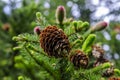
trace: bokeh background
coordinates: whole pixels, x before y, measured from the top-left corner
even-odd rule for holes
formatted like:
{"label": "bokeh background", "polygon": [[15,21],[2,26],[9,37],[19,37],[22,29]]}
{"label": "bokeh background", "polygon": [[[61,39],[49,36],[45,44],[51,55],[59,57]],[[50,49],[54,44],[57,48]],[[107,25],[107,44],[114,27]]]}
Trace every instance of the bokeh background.
{"label": "bokeh background", "polygon": [[90,22],[91,27],[92,26],[97,22],[101,21],[105,21],[109,23],[108,27],[104,30],[98,33],[96,31],[97,38],[96,42],[100,42],[102,45],[102,46],[106,53],[105,52],[105,57],[114,63],[117,68],[120,69],[120,1],[118,0],[0,0],[0,79],[7,80],[16,80],[17,77],[20,73],[21,69],[16,68],[14,65],[15,64],[14,57],[19,54],[17,51],[13,51],[13,49],[12,48],[17,45],[13,40],[12,42],[12,37],[21,33],[25,33],[30,32],[28,33],[33,33],[33,30],[36,25],[36,15],[35,17],[36,12],[40,11],[44,17],[48,20],[49,23],[54,24],[55,18],[55,13],[57,6],[61,5],[65,6],[66,10],[67,17],[70,17],[76,20],[81,20]]}

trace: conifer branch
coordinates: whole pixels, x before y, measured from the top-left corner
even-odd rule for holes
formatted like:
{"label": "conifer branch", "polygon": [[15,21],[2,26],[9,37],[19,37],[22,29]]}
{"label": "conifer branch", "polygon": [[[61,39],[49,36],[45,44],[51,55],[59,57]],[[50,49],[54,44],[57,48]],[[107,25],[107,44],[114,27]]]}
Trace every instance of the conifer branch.
{"label": "conifer branch", "polygon": [[58,75],[59,76],[60,75],[56,74],[55,74],[54,70],[51,66],[47,64],[42,60],[35,59],[37,58],[31,53],[29,49],[25,46],[26,51],[29,53],[29,54],[34,60],[37,64],[43,68],[49,73],[50,73],[50,75],[54,77],[54,79],[60,80],[59,79]]}

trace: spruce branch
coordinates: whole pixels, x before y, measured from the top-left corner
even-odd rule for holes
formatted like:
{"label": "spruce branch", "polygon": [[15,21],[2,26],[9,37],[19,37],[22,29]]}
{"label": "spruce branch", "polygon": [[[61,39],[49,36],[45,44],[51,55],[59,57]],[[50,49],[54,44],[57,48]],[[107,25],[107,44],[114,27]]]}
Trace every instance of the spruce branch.
{"label": "spruce branch", "polygon": [[27,47],[31,50],[32,50],[45,56],[48,56],[46,54],[41,51],[36,49],[35,47],[30,44],[28,44]]}
{"label": "spruce branch", "polygon": [[[67,24],[63,21],[66,19],[66,11],[64,7],[65,6],[59,6],[56,11],[56,19],[58,22],[57,26],[55,25],[54,27],[53,25],[47,26],[49,25],[47,21],[43,15],[39,12],[36,13],[37,23],[40,27],[35,27],[34,30],[35,35],[29,34],[22,34],[18,36],[13,37],[13,40],[18,42],[19,43],[17,47],[13,48],[13,50],[20,50],[24,52],[20,52],[25,56],[22,57],[28,57],[26,58],[33,60],[34,64],[37,65],[38,69],[43,69],[43,71],[40,71],[41,74],[44,74],[44,70],[50,77],[55,80],[96,80],[101,79],[102,75],[101,76],[102,71],[111,68],[111,64],[108,60],[103,57],[96,57],[97,59],[95,63],[94,62],[93,63],[94,59],[90,59],[94,57],[94,55],[89,55],[91,52],[93,48],[92,47],[96,38],[96,35],[92,33],[105,29],[107,27],[107,23],[103,21],[98,23],[93,27],[90,27],[89,23],[85,21],[85,22],[78,20],[80,21],[67,21],[66,20]],[[118,69],[114,69],[112,66],[112,68],[116,74],[120,75],[120,70]],[[28,69],[26,69],[27,73],[31,68],[29,68],[29,65],[24,66]],[[94,67],[88,68],[89,62],[91,63],[90,66],[92,66],[97,65]],[[31,77],[29,78],[35,79],[34,76],[36,76],[36,74],[34,74],[33,73],[33,78]],[[25,63],[24,61],[23,66]],[[27,63],[31,61],[27,60],[29,61]],[[41,78],[41,77],[42,76],[38,77]],[[19,78],[22,79],[22,77]],[[93,51],[96,52],[98,51]],[[32,75],[31,73],[30,76]],[[40,46],[41,44],[41,48]]]}
{"label": "spruce branch", "polygon": [[15,36],[11,39],[15,41],[20,41],[29,42],[36,43],[40,43],[38,41],[30,40],[25,37]]}
{"label": "spruce branch", "polygon": [[[35,77],[35,74],[33,73],[30,65],[28,65],[28,62],[24,60],[22,56],[16,56],[15,59],[16,64],[15,65],[16,68],[20,68],[24,69],[27,74],[29,74],[30,78],[34,80],[37,80],[39,78]],[[25,79],[24,78],[24,80],[25,80]]]}
{"label": "spruce branch", "polygon": [[44,16],[43,18],[43,14],[42,16],[41,12],[36,12],[36,16],[37,20],[36,19],[37,25],[38,25],[42,27],[43,28],[46,26],[50,25],[49,24],[45,18]]}
{"label": "spruce branch", "polygon": [[90,70],[95,73],[107,68],[110,68],[111,67],[111,63],[109,62],[105,62],[107,63],[104,63]]}
{"label": "spruce branch", "polygon": [[50,75],[54,77],[54,79],[60,80],[59,77],[59,75],[55,73],[54,69],[48,64],[43,61],[42,59],[40,60],[36,59],[36,56],[35,58],[34,53],[31,53],[31,52],[27,46],[25,46],[26,51],[29,53],[29,54],[40,67],[41,65],[43,69],[44,68],[49,74],[50,72]]}
{"label": "spruce branch", "polygon": [[[70,70],[72,70],[72,66],[71,68],[66,65],[68,65],[71,66],[68,61],[67,58],[61,58],[58,63],[59,67],[60,66],[59,70],[60,76],[61,79],[59,80],[70,80],[71,76],[71,74],[72,74]],[[67,69],[69,68],[69,70]]]}
{"label": "spruce branch", "polygon": [[75,40],[75,41],[71,43],[71,48],[75,47],[76,45],[79,49],[80,48],[80,44],[83,42],[79,39]]}

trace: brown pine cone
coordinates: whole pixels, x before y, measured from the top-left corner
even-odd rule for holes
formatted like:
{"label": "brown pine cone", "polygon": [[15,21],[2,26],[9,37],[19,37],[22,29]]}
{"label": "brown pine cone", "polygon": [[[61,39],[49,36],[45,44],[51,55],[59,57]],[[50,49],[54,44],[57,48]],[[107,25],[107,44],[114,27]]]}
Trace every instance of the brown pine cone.
{"label": "brown pine cone", "polygon": [[120,77],[111,77],[107,80],[120,80]]}
{"label": "brown pine cone", "polygon": [[93,66],[95,67],[100,65],[101,64],[106,63],[104,62],[109,62],[109,60],[108,60],[103,57],[100,57],[102,58],[98,58],[94,63]]}
{"label": "brown pine cone", "polygon": [[102,75],[104,77],[109,77],[113,75],[114,75],[114,68],[112,67],[108,68]]}
{"label": "brown pine cone", "polygon": [[88,60],[89,60],[87,55],[85,55],[82,51],[78,50],[76,50],[73,52],[74,54],[70,56],[70,60],[74,65],[75,66],[78,68],[82,67],[83,68],[87,68],[88,64]]}
{"label": "brown pine cone", "polygon": [[62,57],[67,56],[70,50],[70,44],[68,38],[61,29],[59,29],[55,26],[49,26],[47,27],[41,32],[40,36],[40,40],[41,46],[44,50],[49,56],[53,56],[57,58],[58,57]]}
{"label": "brown pine cone", "polygon": [[93,45],[95,46],[92,46],[92,54],[95,58],[99,58],[103,57],[104,53],[104,51],[101,46],[97,45]]}
{"label": "brown pine cone", "polygon": [[9,31],[10,27],[11,27],[9,23],[6,23],[2,25],[2,29],[5,31]]}

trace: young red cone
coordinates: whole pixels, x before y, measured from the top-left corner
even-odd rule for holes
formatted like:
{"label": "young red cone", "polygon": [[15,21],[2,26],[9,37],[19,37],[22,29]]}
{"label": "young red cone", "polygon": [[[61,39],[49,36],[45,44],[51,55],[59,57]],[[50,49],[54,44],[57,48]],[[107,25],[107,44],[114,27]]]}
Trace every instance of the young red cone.
{"label": "young red cone", "polygon": [[65,6],[58,6],[56,12],[56,20],[59,24],[63,24],[63,22],[66,17],[66,11],[64,7]]}
{"label": "young red cone", "polygon": [[104,21],[100,21],[102,22],[98,22],[94,27],[91,27],[91,31],[93,32],[98,31],[100,31],[104,29],[108,26],[108,23]]}
{"label": "young red cone", "polygon": [[38,35],[40,35],[41,31],[40,27],[38,26],[37,25],[34,29],[34,33]]}

